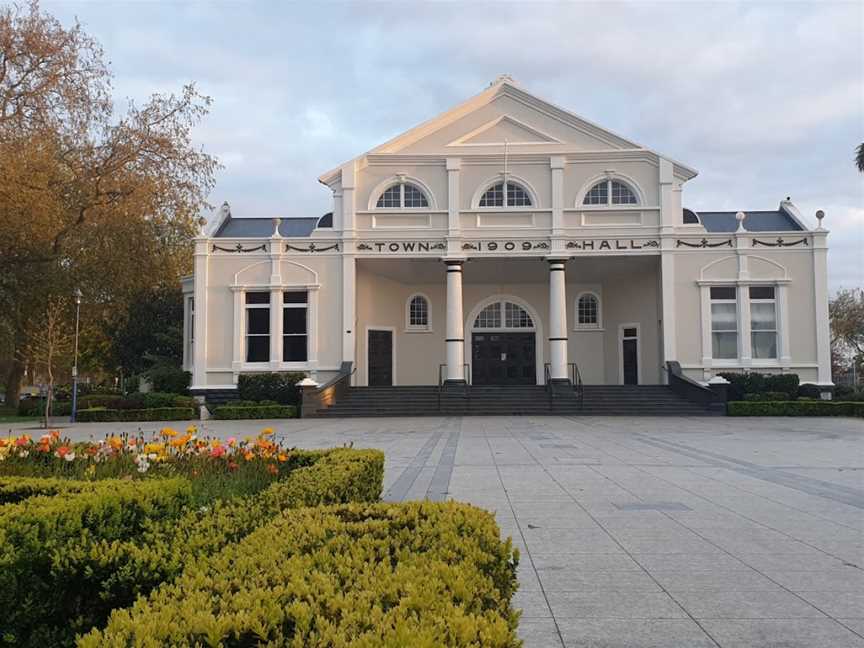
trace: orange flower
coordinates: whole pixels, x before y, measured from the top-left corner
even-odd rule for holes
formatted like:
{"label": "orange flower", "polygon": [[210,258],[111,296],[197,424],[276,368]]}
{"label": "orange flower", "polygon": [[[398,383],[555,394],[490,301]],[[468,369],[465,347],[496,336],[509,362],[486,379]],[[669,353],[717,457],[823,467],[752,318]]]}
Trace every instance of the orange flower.
{"label": "orange flower", "polygon": [[57,457],[58,455],[61,459],[62,458],[70,451],[70,448],[66,446],[60,446],[56,451]]}
{"label": "orange flower", "polygon": [[178,432],[175,430],[169,427],[165,427],[160,432],[162,436],[167,438],[169,437],[173,437],[177,436]]}
{"label": "orange flower", "polygon": [[50,432],[50,436],[54,439],[59,439],[60,435],[60,431],[58,430],[54,430]]}
{"label": "orange flower", "polygon": [[120,450],[123,446],[123,442],[121,438],[112,435],[108,440],[108,445],[114,450]]}
{"label": "orange flower", "polygon": [[244,452],[244,458],[248,461],[252,460],[254,458],[254,454],[250,451],[248,451],[248,450]]}
{"label": "orange flower", "polygon": [[267,468],[270,473],[274,475],[277,475],[279,471],[275,464],[268,464]]}
{"label": "orange flower", "polygon": [[230,471],[234,471],[238,468],[238,464],[232,461],[228,463],[228,467]]}
{"label": "orange flower", "polygon": [[276,456],[279,462],[286,462],[288,457],[286,453],[280,453]]}
{"label": "orange flower", "polygon": [[271,435],[274,433],[273,429],[268,427],[268,428],[263,429],[261,433],[262,435],[267,436]]}

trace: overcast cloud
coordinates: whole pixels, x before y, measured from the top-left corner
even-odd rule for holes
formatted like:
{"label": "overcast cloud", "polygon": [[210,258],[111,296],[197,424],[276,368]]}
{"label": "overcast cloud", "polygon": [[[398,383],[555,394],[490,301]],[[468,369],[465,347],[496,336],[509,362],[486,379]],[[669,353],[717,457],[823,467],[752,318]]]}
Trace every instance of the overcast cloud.
{"label": "overcast cloud", "polygon": [[44,4],[65,23],[77,16],[102,43],[114,70],[116,97],[143,100],[152,92],[175,91],[191,80],[215,100],[211,114],[196,133],[197,140],[224,164],[210,202],[230,201],[234,216],[316,216],[330,209],[329,192],[315,180],[318,175],[479,92],[500,73],[509,73],[532,93],[699,170],[700,175],[685,186],[685,205],[695,209],[772,209],[788,194],[812,225],[816,209],[825,209],[829,238],[831,288],[864,286],[864,177],[853,166],[854,148],[864,137],[864,3],[528,3],[244,3],[203,4],[66,2]]}

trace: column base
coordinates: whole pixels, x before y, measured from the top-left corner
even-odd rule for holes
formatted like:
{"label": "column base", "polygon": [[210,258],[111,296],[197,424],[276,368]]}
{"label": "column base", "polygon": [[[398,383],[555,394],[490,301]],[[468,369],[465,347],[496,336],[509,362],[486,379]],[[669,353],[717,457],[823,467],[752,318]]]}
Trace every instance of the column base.
{"label": "column base", "polygon": [[465,386],[469,383],[464,379],[447,379],[443,382],[443,386],[445,389],[449,387],[457,387]]}

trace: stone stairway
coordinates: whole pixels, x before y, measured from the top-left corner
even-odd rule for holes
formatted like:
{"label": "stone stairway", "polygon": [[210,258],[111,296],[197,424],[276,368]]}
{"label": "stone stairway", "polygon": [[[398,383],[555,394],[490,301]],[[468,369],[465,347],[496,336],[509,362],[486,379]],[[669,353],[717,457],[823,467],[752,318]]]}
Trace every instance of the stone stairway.
{"label": "stone stairway", "polygon": [[351,387],[345,397],[329,408],[320,410],[318,415],[326,417],[423,416],[432,415],[461,416],[480,415],[493,416],[536,415],[649,416],[702,416],[716,414],[678,395],[665,385],[616,386],[594,385],[585,386],[581,404],[574,389],[557,389],[551,397],[544,385],[523,386],[477,386],[451,387],[440,392],[438,386],[370,387]]}

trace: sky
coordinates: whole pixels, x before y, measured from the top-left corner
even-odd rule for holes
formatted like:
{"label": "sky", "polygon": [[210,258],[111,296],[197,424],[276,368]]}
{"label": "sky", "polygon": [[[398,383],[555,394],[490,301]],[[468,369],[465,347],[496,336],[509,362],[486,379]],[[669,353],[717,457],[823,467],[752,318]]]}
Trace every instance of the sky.
{"label": "sky", "polygon": [[209,201],[216,206],[227,200],[235,217],[318,216],[331,209],[330,192],[316,181],[319,175],[483,90],[500,73],[510,74],[525,90],[700,171],[684,188],[684,205],[695,210],[772,210],[788,195],[812,226],[817,208],[826,211],[824,226],[830,230],[829,281],[832,289],[864,286],[864,177],[853,165],[854,148],[864,140],[864,2],[671,3],[409,2],[65,2],[44,2],[42,7],[69,25],[76,17],[104,48],[114,74],[114,91],[120,109],[129,98],[141,103],[153,92],[177,92],[190,81],[213,100],[212,111],[195,131],[195,141],[224,164]]}

